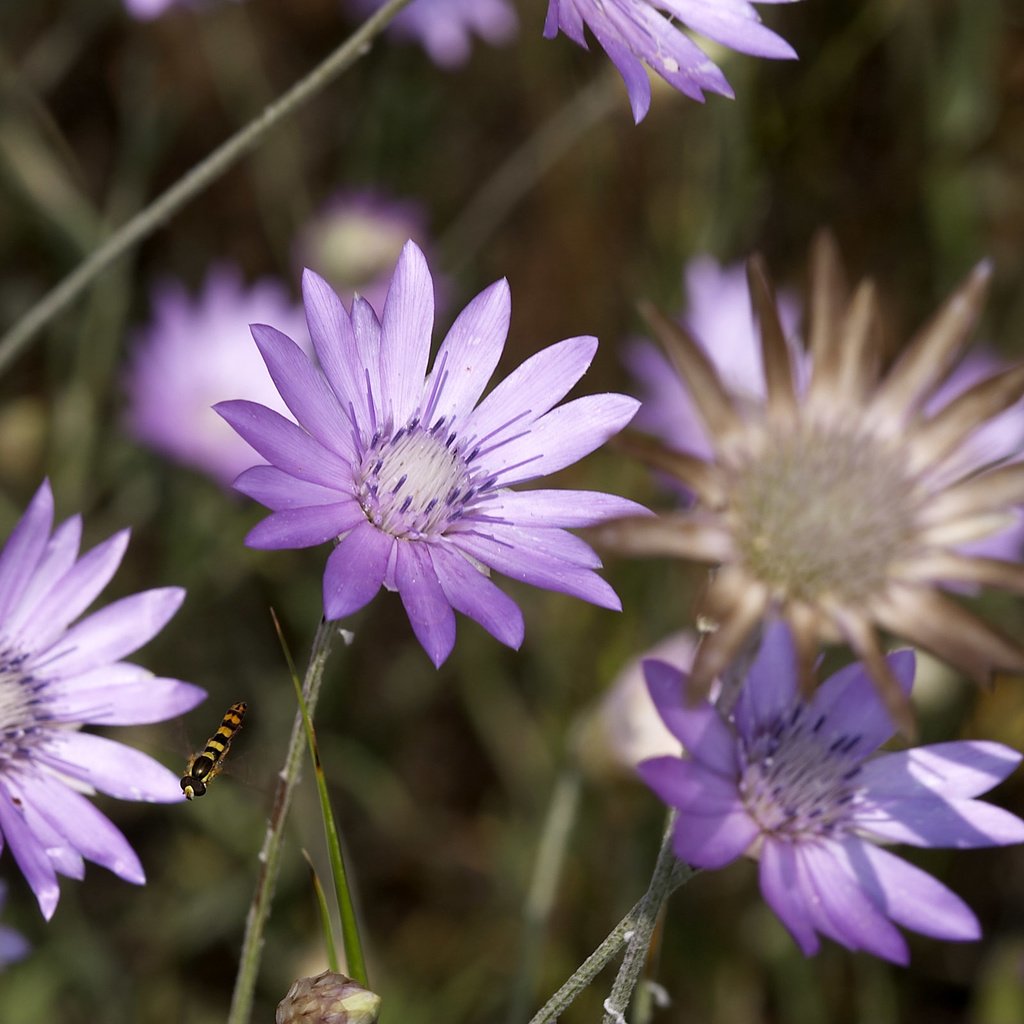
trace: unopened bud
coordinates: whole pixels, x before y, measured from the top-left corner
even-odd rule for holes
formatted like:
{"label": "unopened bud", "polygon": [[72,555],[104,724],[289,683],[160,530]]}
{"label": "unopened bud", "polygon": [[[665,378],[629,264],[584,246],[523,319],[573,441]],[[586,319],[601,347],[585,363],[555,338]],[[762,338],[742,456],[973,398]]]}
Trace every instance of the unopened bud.
{"label": "unopened bud", "polygon": [[297,979],[277,1008],[275,1020],[277,1024],[375,1024],[380,1013],[381,998],[376,994],[363,988],[345,975],[325,971],[315,977]]}

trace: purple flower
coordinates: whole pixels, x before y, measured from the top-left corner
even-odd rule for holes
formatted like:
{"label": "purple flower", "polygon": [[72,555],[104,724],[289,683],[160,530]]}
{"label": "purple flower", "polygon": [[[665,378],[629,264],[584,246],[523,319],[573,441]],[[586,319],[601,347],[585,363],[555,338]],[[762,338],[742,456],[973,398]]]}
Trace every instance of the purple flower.
{"label": "purple flower", "polygon": [[170,9],[177,6],[196,8],[207,6],[207,0],[123,0],[127,12],[138,20],[147,21],[155,19],[165,13]]}
{"label": "purple flower", "polygon": [[[10,927],[0,925],[0,972],[12,963],[24,958],[30,950],[28,943],[22,935]],[[7,889],[6,883],[0,882],[0,909],[6,901]]]}
{"label": "purple flower", "polygon": [[129,397],[128,428],[138,440],[179,462],[199,469],[227,487],[256,458],[252,450],[211,411],[214,403],[234,394],[286,411],[252,343],[247,326],[252,322],[274,321],[308,347],[301,309],[292,301],[283,284],[266,277],[246,287],[240,269],[224,263],[210,269],[200,293],[194,300],[178,281],[164,281],[153,290],[153,321],[136,335],[125,387]]}
{"label": "purple flower", "polygon": [[[307,267],[322,276],[350,307],[353,295],[358,294],[368,301],[378,315],[382,312],[394,265],[407,239],[416,237],[424,249],[427,236],[427,220],[424,208],[417,202],[393,198],[378,189],[336,192],[300,233],[295,247],[300,267]],[[252,358],[257,359],[256,351],[252,350]]]}
{"label": "purple flower", "polygon": [[[702,256],[691,260],[683,273],[687,312],[681,320],[734,394],[751,404],[763,404],[766,392],[760,342],[755,323],[745,265],[739,263],[722,268],[712,257]],[[659,347],[644,339],[631,344],[626,353],[626,363],[641,385],[642,405],[631,426],[662,439],[670,448],[707,458],[714,452],[701,416],[683,380]],[[798,343],[796,328],[800,318],[796,297],[784,291],[779,294],[779,314],[794,363],[798,381],[805,384],[809,360]]]}
{"label": "purple flower", "polygon": [[[465,63],[469,59],[472,35],[476,35],[492,45],[499,46],[510,42],[518,33],[518,19],[510,0],[416,0],[397,15],[390,26],[396,36],[418,41],[437,65],[451,70]],[[385,0],[355,0],[354,7],[367,17],[380,8]]]}
{"label": "purple flower", "polygon": [[157,677],[139,666],[118,660],[148,642],[175,613],[185,594],[180,588],[159,588],[123,598],[76,622],[117,570],[129,539],[124,530],[80,556],[81,517],[72,517],[53,530],[53,495],[44,481],[0,553],[0,834],[35,894],[45,918],[51,918],[60,897],[56,874],[82,879],[85,858],[102,865],[129,882],[141,884],[146,880],[139,860],[119,830],[82,795],[98,791],[123,799],[163,802],[183,800],[177,776],[144,754],[110,739],[80,731],[83,724],[122,725],[157,722],[184,713],[205,698],[203,690],[185,682]]}
{"label": "purple flower", "polygon": [[303,283],[307,319],[319,368],[280,330],[255,324],[252,332],[280,392],[300,426],[249,400],[221,403],[216,409],[270,463],[244,472],[235,486],[274,511],[248,535],[247,543],[260,549],[297,548],[339,540],[327,563],[323,582],[325,616],[335,621],[367,605],[382,585],[399,592],[415,633],[436,666],[445,661],[455,641],[455,609],[471,617],[503,643],[518,648],[524,634],[520,608],[489,580],[489,569],[613,609],[621,607],[611,587],[593,571],[601,565],[591,548],[564,528],[591,525],[641,507],[628,500],[601,493],[557,490],[511,491],[512,484],[540,477],[576,462],[624,427],[637,409],[637,401],[617,394],[591,395],[554,408],[585,372],[597,348],[596,338],[568,339],[533,356],[476,405],[502,353],[510,316],[510,293],[504,279],[483,290],[458,316],[427,375],[433,316],[433,284],[422,252],[409,241],[398,261],[380,322],[365,299],[355,299],[351,315],[323,279],[307,270]]}
{"label": "purple flower", "polygon": [[[1001,744],[977,741],[945,743],[874,755],[895,730],[865,668],[857,662],[831,676],[807,702],[798,694],[796,658],[788,629],[771,624],[729,722],[706,700],[689,708],[682,698],[684,675],[664,662],[648,661],[645,667],[650,692],[666,724],[690,756],[654,758],[638,766],[641,776],[667,804],[679,809],[673,845],[679,858],[697,867],[718,868],[745,854],[758,860],[761,893],[807,956],[817,952],[821,934],[847,947],[905,965],[909,950],[895,924],[937,938],[959,941],[979,939],[981,929],[973,913],[957,896],[927,874],[875,845],[900,842],[922,847],[971,848],[1024,842],[1024,820],[976,798],[1005,778],[1020,762],[1020,755]],[[888,656],[889,669],[908,695],[915,673],[913,652],[904,651]]]}
{"label": "purple flower", "polygon": [[[645,63],[684,95],[703,103],[705,90],[732,98],[734,94],[721,70],[673,19],[694,32],[734,50],[759,57],[789,59],[797,57],[790,45],[763,25],[754,6],[745,0],[550,0],[543,35],[553,39],[561,30],[583,48],[587,48],[583,27],[587,26],[624,78],[635,120],[638,124],[649,110],[651,91]],[[763,3],[793,2],[789,0],[756,0]]]}

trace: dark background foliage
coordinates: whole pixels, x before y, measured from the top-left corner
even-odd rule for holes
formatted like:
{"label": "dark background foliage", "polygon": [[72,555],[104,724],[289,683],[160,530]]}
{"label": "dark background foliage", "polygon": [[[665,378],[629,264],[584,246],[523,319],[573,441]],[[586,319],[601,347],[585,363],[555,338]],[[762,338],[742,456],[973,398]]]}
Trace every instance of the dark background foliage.
{"label": "dark background foliage", "polygon": [[[541,38],[544,3],[521,3],[521,38],[506,49],[478,46],[464,70],[439,72],[418,48],[386,41],[129,257],[48,329],[0,380],[0,518],[5,536],[44,474],[53,480],[60,514],[84,513],[88,542],[131,524],[133,545],[107,597],[174,582],[189,588],[187,605],[140,658],[158,671],[205,685],[212,698],[186,722],[115,732],[176,768],[237,698],[253,709],[234,756],[234,774],[193,806],[154,807],[98,801],[139,849],[150,883],[138,890],[91,866],[84,883],[66,882],[54,921],[44,924],[8,853],[0,861],[11,890],[4,919],[30,937],[35,953],[0,977],[0,1020],[6,1024],[206,1024],[224,1019],[275,771],[293,714],[293,698],[267,610],[273,605],[301,662],[318,618],[322,551],[261,553],[240,544],[260,511],[139,447],[123,432],[121,370],[132,326],[146,320],[152,280],[169,274],[195,287],[214,260],[297,282],[291,242],[304,221],[335,188],[376,184],[426,203],[453,295],[442,323],[482,285],[507,274],[515,308],[504,372],[544,345],[573,334],[597,333],[603,344],[583,389],[628,388],[618,356],[623,340],[641,330],[634,303],[645,296],[678,310],[683,263],[702,250],[729,262],[760,248],[780,281],[801,288],[808,242],[819,225],[834,227],[852,273],[878,278],[893,352],[975,260],[991,255],[997,271],[983,338],[1007,355],[1024,343],[1024,7],[1010,0],[823,0],[761,8],[766,18],[801,54],[796,64],[720,55],[738,98],[697,105],[663,89],[639,128],[604,54]],[[416,644],[395,596],[383,596],[350,624],[358,639],[332,660],[318,724],[368,935],[372,977],[391,1023],[524,1021],[643,892],[660,837],[661,810],[630,778],[586,777],[552,916],[534,953],[535,971],[516,982],[524,933],[521,914],[548,800],[589,710],[627,659],[689,620],[701,570],[653,564],[612,564],[607,571],[627,610],[620,616],[507,583],[526,611],[528,639],[521,653],[506,651],[464,620],[454,656],[436,672]],[[353,24],[336,0],[261,0],[174,12],[149,25],[130,21],[116,0],[2,0],[0,25],[0,325],[9,325],[101,239],[326,54]],[[960,947],[912,937],[913,967],[904,971],[830,947],[806,962],[760,900],[749,862],[697,880],[670,901],[656,974],[673,1001],[656,1019],[724,1024],[1015,1022],[1024,1019],[1024,855],[1013,849],[913,857],[967,898],[986,927],[983,942]],[[255,1020],[268,1021],[291,979],[324,966],[302,848],[322,849],[313,794],[300,795],[268,937]],[[1024,694],[1019,680],[1003,680],[987,695],[947,678],[921,713],[924,737],[982,736],[1024,747]],[[561,485],[595,487],[662,502],[643,472],[608,451],[561,475]],[[609,982],[603,978],[563,1019],[596,1020]],[[1018,606],[991,600],[988,615],[1019,633]],[[531,147],[511,190],[500,173],[521,146]],[[1011,780],[995,798],[1022,811],[1022,783]]]}

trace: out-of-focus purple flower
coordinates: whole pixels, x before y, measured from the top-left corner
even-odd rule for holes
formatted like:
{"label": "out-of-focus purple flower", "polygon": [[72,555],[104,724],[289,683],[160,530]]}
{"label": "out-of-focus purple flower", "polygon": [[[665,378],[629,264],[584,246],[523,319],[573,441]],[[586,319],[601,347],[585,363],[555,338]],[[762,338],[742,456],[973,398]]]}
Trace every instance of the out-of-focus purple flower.
{"label": "out-of-focus purple flower", "polygon": [[[406,240],[414,237],[429,256],[426,213],[421,204],[410,200],[397,199],[375,190],[342,191],[334,195],[300,232],[295,248],[299,266],[310,269],[322,276],[350,307],[353,296],[358,294],[368,301],[378,315],[382,312],[393,268]],[[434,296],[440,302],[444,296]]]}
{"label": "out-of-focus purple flower", "polygon": [[243,396],[285,413],[286,409],[251,342],[249,323],[271,321],[279,324],[309,350],[301,309],[293,302],[283,284],[266,277],[247,287],[238,268],[223,263],[210,269],[200,293],[194,300],[179,281],[165,281],[152,290],[153,320],[136,334],[125,385],[129,401],[127,425],[137,439],[183,464],[198,468],[226,486],[255,460],[253,450],[212,411],[213,404],[230,396]]}
{"label": "out-of-focus purple flower", "polygon": [[185,591],[170,586],[125,597],[75,622],[110,580],[120,563],[129,539],[125,529],[79,557],[81,517],[72,517],[53,530],[53,498],[49,483],[43,482],[0,554],[0,834],[32,889],[46,918],[52,917],[59,898],[57,873],[82,879],[85,858],[102,865],[129,882],[141,884],[146,880],[139,860],[119,830],[83,796],[98,791],[123,799],[162,802],[183,800],[177,776],[147,756],[121,743],[80,731],[83,724],[126,725],[156,722],[185,713],[205,697],[204,691],[186,682],[153,676],[148,670],[121,660],[154,637],[180,606]]}
{"label": "out-of-focus purple flower", "polygon": [[[740,0],[564,0],[550,0],[543,35],[553,39],[560,30],[585,49],[584,25],[588,28],[616,66],[626,85],[634,118],[638,124],[648,112],[652,93],[644,63],[684,95],[703,103],[705,91],[732,98],[734,94],[723,73],[682,27],[731,49],[754,56],[777,59],[793,59],[797,55],[787,42],[763,25],[753,3]],[[793,0],[755,0],[762,3],[781,3]]]}
{"label": "out-of-focus purple flower", "polygon": [[[0,925],[0,971],[10,964],[22,959],[26,956],[30,948],[26,939],[19,933],[8,926]],[[0,910],[6,901],[7,887],[5,883],[0,882]]]}
{"label": "out-of-focus purple flower", "polygon": [[[396,36],[414,40],[420,43],[434,62],[443,68],[452,69],[464,64],[470,56],[472,35],[476,35],[491,45],[499,46],[509,43],[518,33],[518,19],[510,0],[415,0],[395,17],[390,27]],[[367,16],[381,7],[385,0],[353,0],[355,10]]]}
{"label": "out-of-focus purple flower", "polygon": [[147,21],[157,18],[173,7],[179,7],[199,8],[208,6],[213,0],[123,0],[127,12],[138,20]]}
{"label": "out-of-focus purple flower", "polygon": [[[745,266],[737,263],[723,268],[712,257],[702,256],[691,260],[684,271],[684,289],[687,310],[681,321],[715,366],[723,381],[738,398],[754,405],[763,405],[766,391],[760,341],[755,324]],[[645,339],[630,344],[624,359],[641,386],[642,405],[631,426],[656,436],[673,449],[708,458],[713,450],[700,415],[683,380],[659,347]],[[809,361],[798,341],[799,304],[794,294],[784,291],[778,294],[779,314],[793,360],[800,389],[806,382]]]}
{"label": "out-of-focus purple flower", "polygon": [[400,594],[416,635],[436,666],[445,661],[455,641],[455,609],[471,617],[503,643],[518,648],[524,633],[520,608],[489,580],[489,570],[618,610],[620,602],[608,584],[594,572],[601,562],[589,546],[566,530],[645,510],[629,500],[596,492],[548,490],[512,491],[510,485],[546,475],[578,461],[624,427],[637,409],[636,400],[617,394],[591,395],[554,408],[586,370],[598,346],[594,337],[571,338],[535,354],[477,404],[502,352],[510,319],[510,292],[504,279],[483,290],[458,316],[427,375],[433,320],[433,283],[421,250],[410,241],[401,252],[380,321],[365,300],[355,299],[351,315],[323,279],[308,270],[303,281],[307,319],[319,367],[276,328],[254,324],[253,335],[280,392],[299,425],[252,401],[223,402],[216,409],[270,464],[248,469],[235,486],[274,511],[248,535],[247,543],[260,549],[297,548],[339,540],[327,563],[323,583],[325,616],[336,621],[367,605],[382,585]]}
{"label": "out-of-focus purple flower", "polygon": [[[717,869],[745,854],[758,860],[761,893],[807,956],[818,952],[820,934],[846,946],[904,965],[910,957],[898,925],[937,938],[963,942],[981,937],[975,914],[953,893],[929,875],[875,845],[900,842],[922,847],[972,848],[1024,842],[1024,821],[1004,810],[974,798],[1001,782],[1020,762],[1020,754],[1000,744],[980,741],[944,743],[872,756],[895,730],[867,672],[858,662],[832,675],[807,702],[798,695],[795,653],[789,631],[777,623],[769,628],[729,722],[706,700],[689,708],[682,698],[684,675],[662,661],[645,663],[650,692],[667,725],[689,753],[686,757],[660,757],[638,766],[642,777],[666,803],[680,810],[674,833],[674,852],[689,864]],[[912,651],[888,656],[890,671],[909,694],[915,669]]]}

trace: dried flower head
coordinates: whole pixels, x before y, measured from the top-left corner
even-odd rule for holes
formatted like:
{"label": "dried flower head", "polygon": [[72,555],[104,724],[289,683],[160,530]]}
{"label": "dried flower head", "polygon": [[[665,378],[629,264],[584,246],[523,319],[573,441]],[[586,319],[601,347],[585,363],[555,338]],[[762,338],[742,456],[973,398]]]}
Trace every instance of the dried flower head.
{"label": "dried flower head", "polygon": [[648,441],[636,447],[652,464],[677,476],[697,497],[692,509],[655,520],[633,520],[605,529],[603,539],[625,553],[679,556],[719,564],[702,611],[719,626],[699,650],[691,678],[692,693],[699,695],[732,660],[765,617],[777,611],[791,624],[800,654],[801,677],[808,686],[811,664],[819,642],[845,640],[865,662],[897,723],[908,733],[912,726],[909,704],[882,656],[879,628],[926,648],[982,682],[997,670],[1024,670],[1024,652],[942,592],[963,584],[1024,591],[1024,571],[1017,562],[967,553],[962,546],[1002,530],[1017,519],[1013,508],[1024,499],[1024,463],[990,463],[1006,452],[980,453],[971,438],[1024,393],[1024,365],[991,374],[936,409],[932,400],[951,373],[979,314],[991,270],[982,262],[913,339],[889,372],[882,373],[875,289],[865,281],[848,301],[834,244],[823,235],[813,256],[809,344],[812,369],[805,390],[797,390],[791,355],[761,260],[750,261],[751,293],[760,331],[765,377],[765,402],[754,406],[737,400],[701,347],[682,328],[651,308],[645,313],[687,385],[714,446],[710,458],[700,458]]}

